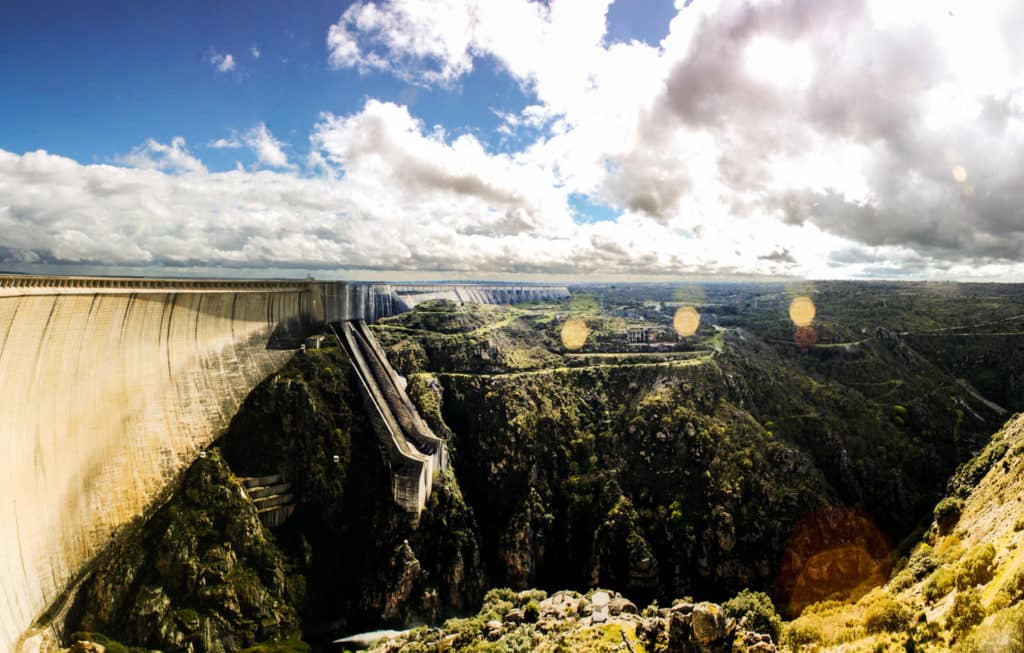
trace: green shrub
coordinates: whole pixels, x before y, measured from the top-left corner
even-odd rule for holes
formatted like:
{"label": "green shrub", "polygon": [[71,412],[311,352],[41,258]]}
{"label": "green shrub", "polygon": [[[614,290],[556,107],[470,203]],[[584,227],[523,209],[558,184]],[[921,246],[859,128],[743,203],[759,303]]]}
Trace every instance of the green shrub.
{"label": "green shrub", "polygon": [[895,591],[901,591],[922,580],[935,570],[938,564],[932,554],[932,547],[926,544],[922,544],[916,548],[904,568],[891,579],[890,586]]}
{"label": "green shrub", "polygon": [[518,604],[522,606],[529,602],[539,602],[544,600],[548,597],[546,591],[535,589],[523,590],[517,594]]}
{"label": "green shrub", "polygon": [[1024,598],[1024,567],[1020,567],[1015,571],[1008,575],[1002,584],[1001,591],[1007,595],[1007,605],[1012,605]]}
{"label": "green shrub", "polygon": [[740,626],[752,631],[770,634],[774,641],[778,642],[781,629],[781,620],[770,597],[762,592],[755,592],[745,588],[733,598],[721,604],[726,615],[735,619]]}
{"label": "green shrub", "polygon": [[929,602],[934,602],[949,593],[955,587],[958,569],[956,565],[947,565],[936,570],[926,583],[923,589],[923,597]]}
{"label": "green shrub", "polygon": [[970,637],[961,641],[956,648],[957,653],[992,653],[998,651],[1012,653],[1018,653],[1024,650],[1024,604],[1019,604],[1010,608],[996,613],[991,620],[983,624],[972,633]]}
{"label": "green shrub", "polygon": [[799,619],[790,623],[784,627],[781,638],[782,645],[794,650],[799,650],[800,647],[813,645],[822,641],[822,633],[818,626]]}
{"label": "green shrub", "polygon": [[921,544],[914,550],[908,563],[907,567],[917,580],[922,580],[937,567],[937,563],[933,555],[933,548],[927,544]]}
{"label": "green shrub", "polygon": [[[495,588],[488,591],[485,595],[483,605],[477,616],[484,622],[491,619],[501,620],[510,611],[518,605],[518,598],[517,593],[510,589],[506,588]],[[471,621],[475,618],[471,617],[463,621]]]}
{"label": "green shrub", "polygon": [[995,547],[990,543],[985,543],[972,548],[959,564],[956,579],[956,587],[961,590],[989,582],[992,577],[993,570],[992,565],[995,554]]}
{"label": "green shrub", "polygon": [[936,522],[943,532],[947,532],[958,520],[963,508],[963,501],[955,497],[946,497],[939,502],[934,509],[933,515]]}
{"label": "green shrub", "polygon": [[946,619],[946,628],[958,638],[962,636],[986,617],[981,601],[981,595],[974,587],[958,592]]}
{"label": "green shrub", "polygon": [[909,623],[911,614],[901,603],[889,596],[884,596],[869,607],[864,619],[864,625],[868,632],[874,633],[887,632],[898,632],[904,630]]}
{"label": "green shrub", "polygon": [[537,601],[532,600],[527,603],[523,609],[524,621],[527,623],[536,623],[539,618],[539,605]]}

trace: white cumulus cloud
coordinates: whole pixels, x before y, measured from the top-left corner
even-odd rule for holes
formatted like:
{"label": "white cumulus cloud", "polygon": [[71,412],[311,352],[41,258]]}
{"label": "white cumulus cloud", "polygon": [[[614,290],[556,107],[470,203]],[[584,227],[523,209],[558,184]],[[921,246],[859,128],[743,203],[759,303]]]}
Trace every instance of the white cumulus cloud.
{"label": "white cumulus cloud", "polygon": [[[677,13],[660,43],[618,42],[608,37],[608,1],[379,0],[354,2],[327,31],[328,63],[333,67],[395,76],[412,84],[450,89],[485,62],[505,72],[528,96],[522,107],[496,106],[502,150],[462,125],[428,125],[405,106],[370,98],[358,109],[322,113],[301,147],[279,141],[264,123],[208,143],[211,148],[251,148],[257,165],[228,172],[209,172],[178,137],[167,144],[151,140],[115,160],[120,166],[83,165],[47,152],[0,153],[0,260],[28,261],[310,266],[380,270],[449,270],[484,276],[501,273],[664,275],[778,273],[818,276],[1005,277],[1024,273],[1024,211],[1017,200],[1024,185],[1024,51],[1016,42],[1024,10],[1007,0],[959,6],[951,15],[945,2],[858,0],[706,0],[677,3]],[[609,206],[612,220],[580,224],[579,199]]]}
{"label": "white cumulus cloud", "polygon": [[215,52],[209,57],[209,62],[213,65],[216,72],[221,73],[225,73],[234,70],[236,67],[236,62],[232,54],[228,53],[221,53]]}
{"label": "white cumulus cloud", "polygon": [[206,172],[206,167],[188,151],[185,139],[180,136],[175,136],[169,144],[162,144],[153,139],[148,139],[146,143],[133,149],[130,153],[117,157],[117,161],[125,165],[137,168],[160,170],[173,173],[189,173]]}
{"label": "white cumulus cloud", "polygon": [[264,123],[261,122],[243,135],[242,140],[253,152],[260,164],[271,167],[288,169],[295,168],[294,164],[290,163],[283,148],[283,144],[274,137]]}
{"label": "white cumulus cloud", "polygon": [[543,127],[516,156],[547,171],[550,184],[707,240],[724,230],[759,228],[762,240],[786,237],[757,255],[761,260],[816,274],[868,273],[884,267],[863,257],[856,265],[846,247],[840,256],[820,256],[806,249],[810,242],[852,242],[892,257],[890,269],[941,274],[973,265],[995,269],[1015,264],[1024,248],[1024,217],[1014,200],[1024,181],[1017,162],[1024,147],[1024,52],[1013,34],[1024,24],[1024,9],[1005,0],[955,7],[943,2],[706,0],[679,3],[668,34],[658,45],[608,40],[606,18],[609,2],[447,0],[444,12],[430,13],[428,0],[379,0],[355,2],[330,29],[328,53],[333,66],[383,70],[415,83],[448,85],[470,73],[481,58],[492,58],[533,97],[519,112],[499,111],[501,133],[508,136]]}

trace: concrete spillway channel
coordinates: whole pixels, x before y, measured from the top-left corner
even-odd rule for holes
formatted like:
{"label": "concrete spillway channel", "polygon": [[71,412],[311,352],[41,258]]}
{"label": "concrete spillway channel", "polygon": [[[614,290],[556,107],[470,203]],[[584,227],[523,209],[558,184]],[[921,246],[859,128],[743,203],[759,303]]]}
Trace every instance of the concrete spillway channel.
{"label": "concrete spillway channel", "polygon": [[364,321],[359,320],[341,323],[339,339],[347,351],[360,384],[360,389],[375,432],[388,456],[392,474],[392,493],[397,504],[412,515],[415,520],[424,507],[436,475],[447,466],[447,455],[444,442],[435,435],[419,414],[405,390],[405,383],[388,361],[384,352]]}

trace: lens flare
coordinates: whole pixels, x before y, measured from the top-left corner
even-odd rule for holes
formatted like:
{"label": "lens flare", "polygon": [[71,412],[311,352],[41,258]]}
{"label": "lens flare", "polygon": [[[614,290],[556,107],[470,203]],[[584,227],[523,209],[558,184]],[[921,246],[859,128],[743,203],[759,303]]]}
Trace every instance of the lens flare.
{"label": "lens flare", "polygon": [[588,338],[589,330],[585,323],[582,320],[573,318],[566,321],[563,326],[561,332],[561,340],[566,349],[573,351],[582,348]]}
{"label": "lens flare", "polygon": [[892,564],[892,551],[887,539],[869,516],[861,510],[836,506],[825,508],[805,516],[792,532],[781,562],[778,585],[788,600],[788,613],[797,616],[807,605],[830,598],[842,600],[855,600],[874,587],[885,582]]}
{"label": "lens flare", "polygon": [[963,183],[967,180],[968,176],[967,170],[961,165],[955,165],[952,170],[952,175],[955,180],[960,183]]}
{"label": "lens flare", "polygon": [[677,309],[673,321],[673,328],[680,336],[685,337],[693,336],[696,332],[700,323],[700,315],[692,306],[684,306]]}
{"label": "lens flare", "polygon": [[810,326],[816,314],[816,309],[812,300],[806,296],[799,296],[792,301],[789,308],[789,314],[790,318],[795,325],[799,327],[803,327]]}

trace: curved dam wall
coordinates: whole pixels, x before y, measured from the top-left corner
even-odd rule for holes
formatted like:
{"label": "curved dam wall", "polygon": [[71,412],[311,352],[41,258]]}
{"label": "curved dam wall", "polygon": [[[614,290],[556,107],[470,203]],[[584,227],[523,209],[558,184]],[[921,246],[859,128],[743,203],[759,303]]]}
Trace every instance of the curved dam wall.
{"label": "curved dam wall", "polygon": [[336,322],[351,320],[361,320],[369,322],[410,310],[417,305],[428,300],[446,300],[458,303],[498,304],[544,301],[557,301],[570,297],[568,287],[553,285],[474,284],[399,284],[335,282],[322,284],[324,313],[327,321]]}
{"label": "curved dam wall", "polygon": [[119,529],[158,501],[173,480],[227,425],[250,390],[292,356],[289,342],[303,335],[318,312],[318,296],[305,284],[230,284],[192,285],[142,284],[93,286],[0,277],[0,586],[0,651],[31,650],[38,648],[42,633],[19,645],[29,626],[63,593]]}
{"label": "curved dam wall", "polygon": [[394,313],[404,312],[425,301],[441,299],[461,303],[494,304],[511,304],[527,302],[554,301],[568,298],[571,294],[565,286],[483,284],[433,285],[410,285],[391,285],[392,303]]}

